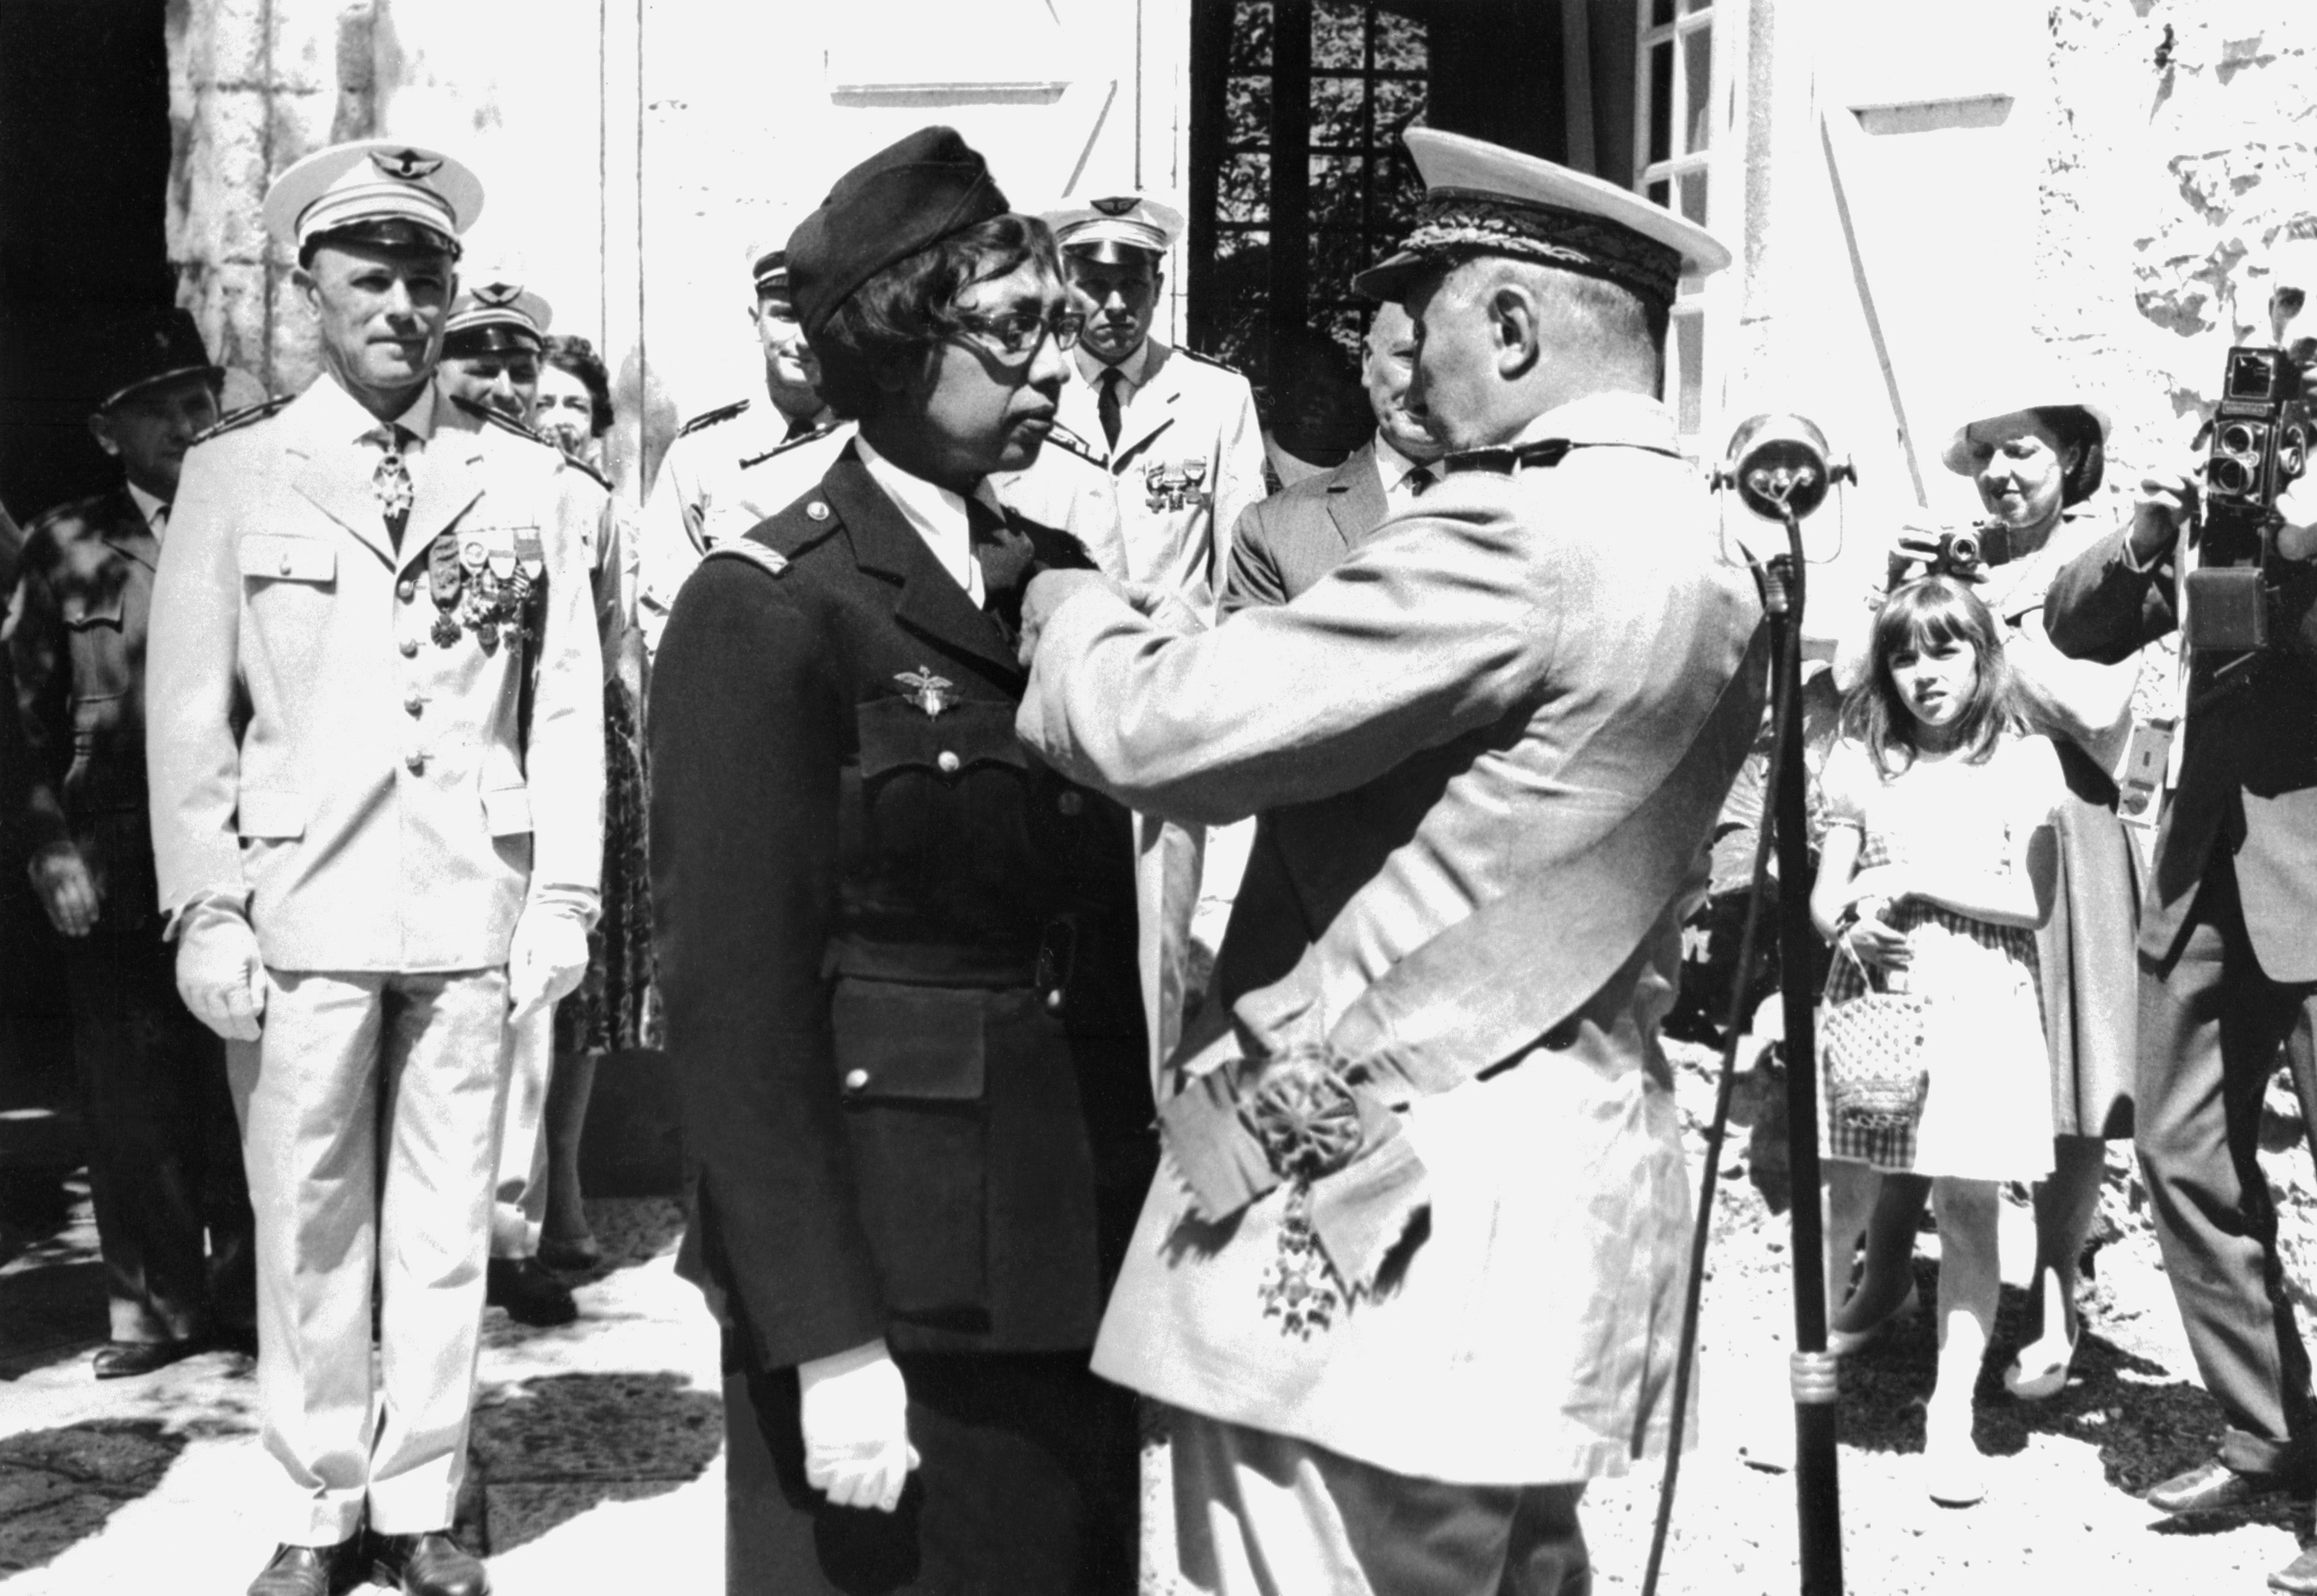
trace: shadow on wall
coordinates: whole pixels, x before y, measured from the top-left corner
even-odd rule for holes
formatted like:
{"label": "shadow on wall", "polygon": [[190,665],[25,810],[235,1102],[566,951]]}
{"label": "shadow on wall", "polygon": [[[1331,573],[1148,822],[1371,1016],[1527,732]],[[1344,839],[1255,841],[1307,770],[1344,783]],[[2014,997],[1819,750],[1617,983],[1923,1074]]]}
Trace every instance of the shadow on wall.
{"label": "shadow on wall", "polygon": [[152,1491],[185,1445],[183,1436],[166,1433],[157,1420],[94,1422],[19,1434],[0,1441],[0,1580],[44,1565],[77,1542],[98,1532],[118,1509]]}
{"label": "shadow on wall", "polygon": [[[723,1442],[721,1399],[672,1373],[563,1374],[487,1391],[479,1401],[471,1442],[477,1462],[488,1478],[492,1552],[500,1555],[541,1537],[603,1502],[643,1500],[666,1493],[699,1476],[717,1455]],[[607,1434],[620,1438],[616,1449],[604,1444]]]}

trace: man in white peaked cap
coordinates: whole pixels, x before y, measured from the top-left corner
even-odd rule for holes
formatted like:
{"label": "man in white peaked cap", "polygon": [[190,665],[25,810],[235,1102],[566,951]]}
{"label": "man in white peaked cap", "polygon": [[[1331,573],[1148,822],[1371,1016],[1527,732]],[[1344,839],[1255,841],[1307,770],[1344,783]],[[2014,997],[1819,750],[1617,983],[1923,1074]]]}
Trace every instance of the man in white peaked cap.
{"label": "man in white peaked cap", "polygon": [[[368,139],[317,152],[281,174],[265,201],[268,227],[297,250],[296,284],[318,321],[323,372],[301,395],[228,419],[191,450],[156,580],[147,732],[160,906],[177,941],[177,987],[193,1013],[225,1038],[256,1222],[261,1434],[274,1462],[280,1547],[250,1588],[254,1596],[324,1596],[367,1569],[414,1596],[481,1596],[484,1566],[447,1535],[462,1471],[476,1367],[507,1032],[577,984],[595,911],[604,762],[598,648],[589,597],[587,534],[605,495],[553,448],[500,419],[467,417],[434,385],[462,233],[482,201],[474,175],[439,151]],[[372,1279],[378,1294],[377,1376],[371,1360]]]}
{"label": "man in white peaked cap", "polygon": [[494,280],[461,288],[447,316],[438,381],[453,400],[469,406],[494,410],[512,421],[529,426],[536,406],[541,352],[553,312],[542,295],[517,281]]}
{"label": "man in white peaked cap", "polygon": [[1664,332],[1680,275],[1728,263],[1711,236],[1633,195],[1538,159],[1449,133],[1406,135],[1429,192],[1418,226],[1360,289],[1408,306],[1419,345],[1411,399],[1450,450],[1445,477],[1298,596],[1200,635],[1170,635],[1087,575],[1041,575],[1024,613],[1039,636],[1018,730],[1058,770],[1153,815],[1210,825],[1273,810],[1272,843],[1251,861],[1210,995],[1161,1083],[1167,1168],[1154,1182],[1094,1355],[1096,1370],[1171,1405],[1182,1571],[1199,1590],[1571,1596],[1590,1587],[1577,1506],[1585,1485],[1663,1445],[1679,1318],[1689,1199],[1668,1070],[1656,1032],[1673,994],[1684,910],[1705,884],[1704,842],[1758,725],[1766,662],[1753,580],[1720,555],[1714,517],[1659,397]]}

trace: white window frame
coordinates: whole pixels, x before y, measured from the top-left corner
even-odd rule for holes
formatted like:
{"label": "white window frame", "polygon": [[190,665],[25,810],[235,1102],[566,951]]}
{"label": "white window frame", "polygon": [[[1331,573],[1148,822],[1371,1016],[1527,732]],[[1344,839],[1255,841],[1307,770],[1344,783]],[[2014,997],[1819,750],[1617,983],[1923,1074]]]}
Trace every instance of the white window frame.
{"label": "white window frame", "polygon": [[[1742,152],[1744,75],[1737,61],[1747,39],[1750,0],[1677,0],[1671,23],[1651,23],[1652,0],[1637,0],[1634,58],[1633,191],[1646,197],[1654,183],[1668,183],[1668,206],[1678,213],[1679,179],[1702,173],[1707,186],[1706,227],[1741,257],[1745,219]],[[1683,450],[1695,459],[1718,451],[1738,299],[1734,271],[1724,271],[1698,282],[1686,278],[1677,294],[1668,332],[1662,397],[1680,419],[1682,322],[1699,325],[1703,354],[1697,417],[1680,432]],[[1651,49],[1670,40],[1675,48],[1668,156],[1662,161],[1649,160],[1652,111]],[[1701,150],[1686,147],[1694,112],[1684,58],[1688,35],[1707,32],[1711,50],[1705,146]]]}

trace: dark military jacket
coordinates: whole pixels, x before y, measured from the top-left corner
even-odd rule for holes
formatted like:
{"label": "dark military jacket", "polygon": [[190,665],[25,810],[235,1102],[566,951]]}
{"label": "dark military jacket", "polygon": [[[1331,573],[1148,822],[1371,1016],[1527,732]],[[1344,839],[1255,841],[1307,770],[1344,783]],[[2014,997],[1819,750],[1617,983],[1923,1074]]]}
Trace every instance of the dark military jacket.
{"label": "dark military jacket", "polygon": [[1130,821],[1123,808],[1034,762],[1015,737],[1014,716],[1024,682],[1003,620],[1035,564],[1089,564],[1066,536],[1015,521],[1012,542],[1036,561],[991,583],[992,613],[976,608],[847,446],[813,492],[703,564],[684,586],[665,634],[651,692],[651,832],[659,973],[684,1106],[690,1223],[683,1261],[758,1367],[780,1368],[884,1337],[901,1350],[1052,1351],[1090,1346],[1105,1287],[1156,1158],[1138,984]]}
{"label": "dark military jacket", "polygon": [[18,827],[27,852],[68,838],[79,848],[102,896],[101,926],[127,932],[151,928],[157,911],[148,810],[144,738],[144,658],[158,544],[126,486],[53,509],[31,529],[23,549],[6,633],[18,720],[29,757]]}

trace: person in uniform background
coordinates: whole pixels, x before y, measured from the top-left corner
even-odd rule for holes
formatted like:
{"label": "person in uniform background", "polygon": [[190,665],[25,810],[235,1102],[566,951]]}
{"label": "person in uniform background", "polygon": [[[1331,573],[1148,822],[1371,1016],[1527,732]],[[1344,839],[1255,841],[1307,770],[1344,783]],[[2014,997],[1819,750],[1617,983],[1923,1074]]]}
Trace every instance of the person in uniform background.
{"label": "person in uniform background", "polygon": [[679,1268],[702,1285],[724,1325],[728,1589],[735,1592],[1125,1592],[1135,1588],[1132,1398],[1093,1378],[1086,1361],[1104,1290],[1156,1153],[1136,976],[1132,866],[1126,814],[1024,755],[1012,729],[1023,682],[1012,633],[1022,583],[1045,565],[1092,566],[1071,541],[980,497],[987,475],[1025,466],[1046,437],[1076,324],[1043,224],[1011,212],[981,158],[946,127],[917,132],[848,172],[789,242],[794,301],[832,400],[859,429],[810,494],[704,561],[681,593],[656,660],[651,713],[652,864],[668,1039],[684,1107],[689,1223]]}
{"label": "person in uniform background", "polygon": [[1410,236],[1357,286],[1407,304],[1418,333],[1415,400],[1451,451],[1452,473],[1298,597],[1195,635],[1173,635],[1078,573],[1042,574],[1024,600],[1033,669],[1016,726],[1033,752],[1065,773],[1153,813],[1209,823],[1275,809],[1277,846],[1256,856],[1231,927],[1246,949],[1178,1055],[1160,1118],[1166,1154],[1104,1324],[1095,1369],[1171,1405],[1182,1573],[1198,1590],[1569,1594],[1591,1583],[1576,1506],[1586,1485],[1662,1444],[1677,1348],[1689,1203],[1669,1068],[1657,1039],[1714,814],[1759,726],[1767,648],[1751,575],[1719,553],[1714,515],[1658,394],[1665,330],[1679,278],[1729,263],[1711,236],[1641,197],[1536,158],[1450,133],[1405,133],[1428,194]]}
{"label": "person in uniform background", "polygon": [[507,1035],[577,985],[595,914],[603,788],[600,662],[588,584],[589,543],[604,490],[529,432],[494,418],[479,425],[433,385],[461,233],[483,197],[474,174],[444,154],[374,138],[318,150],[280,174],[264,201],[268,229],[297,252],[296,285],[318,322],[323,372],[303,393],[216,431],[191,451],[156,583],[148,698],[153,823],[161,903],[177,937],[177,987],[192,1011],[227,1040],[256,1223],[260,1414],[283,1542],[250,1587],[254,1596],[318,1596],[371,1567],[413,1596],[476,1596],[488,1587],[484,1567],[449,1537],[473,1395]]}
{"label": "person in uniform background", "polygon": [[437,381],[453,400],[492,411],[523,426],[531,426],[541,378],[542,344],[552,313],[543,298],[517,282],[494,280],[462,290],[448,314]]}
{"label": "person in uniform background", "polygon": [[1389,301],[1377,308],[1364,342],[1360,379],[1374,420],[1374,433],[1347,459],[1248,507],[1240,516],[1232,539],[1230,565],[1218,608],[1224,618],[1249,605],[1285,603],[1311,585],[1360,546],[1389,515],[1404,513],[1440,474],[1437,464],[1445,450],[1408,401],[1416,350],[1413,325],[1403,306]]}
{"label": "person in uniform background", "polygon": [[697,415],[684,424],[664,458],[642,517],[640,620],[647,647],[655,648],[679,588],[705,552],[751,530],[761,520],[782,510],[816,482],[852,434],[819,395],[812,356],[792,306],[784,240],[751,245],[746,255],[752,290],[750,317],[760,343],[768,406],[744,399]]}
{"label": "person in uniform background", "polygon": [[31,528],[4,634],[28,767],[18,825],[36,897],[67,946],[66,964],[76,1057],[91,1140],[90,1179],[110,1301],[110,1341],[94,1358],[98,1379],[145,1374],[199,1350],[214,1333],[254,1348],[250,1215],[220,1041],[187,1012],[174,986],[174,953],[162,938],[148,812],[144,733],[145,664],[155,571],[188,445],[214,422],[221,370],[211,363],[190,315],[179,308],[121,326],[96,363],[101,399],[88,426],[124,474],[121,487],[51,510]]}

